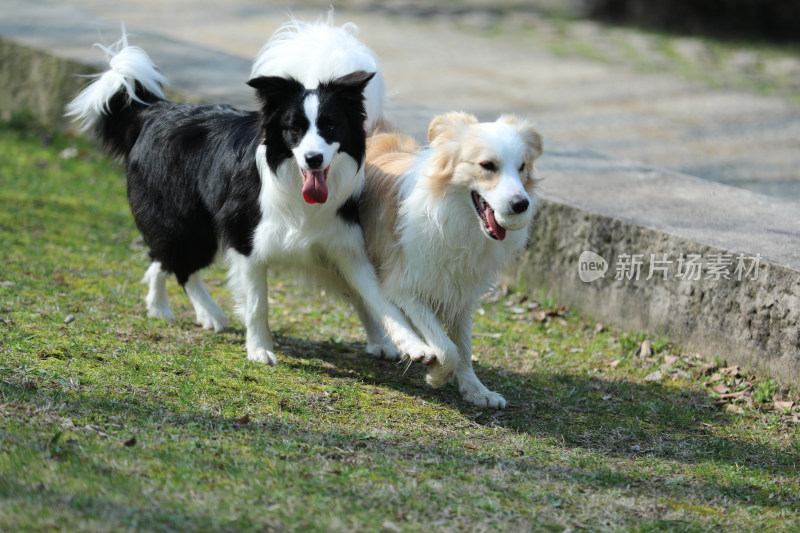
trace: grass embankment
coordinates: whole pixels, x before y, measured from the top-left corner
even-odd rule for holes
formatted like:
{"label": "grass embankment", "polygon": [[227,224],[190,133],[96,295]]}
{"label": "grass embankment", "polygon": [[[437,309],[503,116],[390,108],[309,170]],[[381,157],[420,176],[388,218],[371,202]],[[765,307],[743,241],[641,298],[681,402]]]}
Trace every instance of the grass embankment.
{"label": "grass embankment", "polygon": [[[434,391],[423,386],[422,369],[374,360],[363,354],[364,336],[351,310],[281,278],[271,278],[271,314],[281,361],[276,369],[246,361],[242,325],[216,335],[194,327],[189,302],[173,282],[170,287],[177,324],[148,320],[143,311],[144,286],[137,283],[147,262],[127,207],[121,170],[83,140],[49,135],[28,125],[0,126],[0,485],[0,531],[80,530],[103,531],[272,530],[423,531],[564,530],[787,531],[800,529],[800,439],[795,392],[781,390],[771,381],[703,361],[664,342],[655,342],[653,354],[635,355],[643,337],[602,327],[546,301],[537,303],[517,293],[486,300],[476,315],[477,372],[489,387],[502,393],[512,406],[501,413],[464,405],[453,385]],[[206,275],[216,300],[229,312],[231,302],[219,267]]]}

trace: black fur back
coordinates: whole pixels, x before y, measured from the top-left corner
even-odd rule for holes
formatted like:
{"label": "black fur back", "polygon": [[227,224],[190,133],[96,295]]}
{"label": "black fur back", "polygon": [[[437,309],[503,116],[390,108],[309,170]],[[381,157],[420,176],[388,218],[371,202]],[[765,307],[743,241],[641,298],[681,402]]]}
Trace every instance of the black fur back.
{"label": "black fur back", "polygon": [[128,196],[135,221],[141,231],[154,259],[160,261],[164,270],[175,274],[180,284],[184,284],[192,273],[207,266],[214,260],[219,242],[245,255],[252,251],[252,233],[260,217],[258,198],[261,186],[255,160],[259,131],[257,114],[235,110],[227,106],[183,104],[162,101],[140,110],[137,118],[141,124],[140,133],[128,156]]}

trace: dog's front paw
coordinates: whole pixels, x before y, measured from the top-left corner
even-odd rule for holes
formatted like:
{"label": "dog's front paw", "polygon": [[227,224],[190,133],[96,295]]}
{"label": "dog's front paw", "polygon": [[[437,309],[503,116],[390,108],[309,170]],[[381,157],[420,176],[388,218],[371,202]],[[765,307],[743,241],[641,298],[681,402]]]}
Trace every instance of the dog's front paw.
{"label": "dog's front paw", "polygon": [[158,319],[162,319],[169,322],[175,322],[176,320],[168,305],[169,304],[163,305],[149,304],[147,313],[148,317]]}
{"label": "dog's front paw", "polygon": [[218,314],[214,314],[205,310],[198,310],[196,313],[197,322],[201,325],[204,330],[212,330],[218,333],[228,327],[228,321],[224,314],[220,313]]}
{"label": "dog's front paw", "polygon": [[502,395],[491,391],[478,381],[477,383],[470,383],[459,387],[460,392],[464,400],[474,405],[496,409],[504,409],[506,406],[506,401]]}
{"label": "dog's front paw", "polygon": [[276,366],[278,363],[276,355],[270,350],[263,348],[255,348],[252,352],[248,351],[248,358],[249,360],[272,366]]}
{"label": "dog's front paw", "polygon": [[376,358],[391,361],[397,361],[400,357],[400,353],[395,346],[391,342],[375,343],[367,342],[366,352]]}
{"label": "dog's front paw", "polygon": [[409,342],[400,349],[403,354],[403,359],[407,358],[414,362],[421,363],[425,365],[431,365],[435,363],[439,357],[438,351],[431,347],[423,343],[417,342]]}

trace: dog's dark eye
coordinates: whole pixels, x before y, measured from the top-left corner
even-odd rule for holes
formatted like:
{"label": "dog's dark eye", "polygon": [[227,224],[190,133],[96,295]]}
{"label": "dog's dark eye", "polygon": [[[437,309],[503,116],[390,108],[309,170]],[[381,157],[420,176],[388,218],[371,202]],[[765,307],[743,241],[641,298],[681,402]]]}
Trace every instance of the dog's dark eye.
{"label": "dog's dark eye", "polygon": [[329,133],[333,132],[335,127],[333,123],[325,121],[326,122],[321,122],[318,124],[318,128],[320,132],[325,133]]}
{"label": "dog's dark eye", "polygon": [[523,173],[525,169],[525,163],[521,163],[523,164],[519,167],[519,173]]}
{"label": "dog's dark eye", "polygon": [[497,167],[495,163],[491,161],[485,161],[478,164],[484,169],[491,172],[495,172],[497,169]]}

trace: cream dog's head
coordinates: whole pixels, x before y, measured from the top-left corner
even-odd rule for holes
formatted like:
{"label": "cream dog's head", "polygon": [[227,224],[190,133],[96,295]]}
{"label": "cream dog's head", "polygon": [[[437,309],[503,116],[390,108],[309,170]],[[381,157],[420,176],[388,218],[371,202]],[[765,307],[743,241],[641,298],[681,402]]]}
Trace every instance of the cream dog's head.
{"label": "cream dog's head", "polygon": [[501,241],[505,238],[507,230],[514,231],[526,228],[533,215],[535,198],[533,193],[536,182],[534,162],[542,153],[542,139],[529,122],[509,115],[501,116],[496,122],[480,123],[474,116],[464,113],[449,113],[435,118],[429,126],[428,137],[434,152],[431,162],[435,171],[431,178],[433,194],[445,196],[460,195],[473,206],[483,231],[487,237]]}

